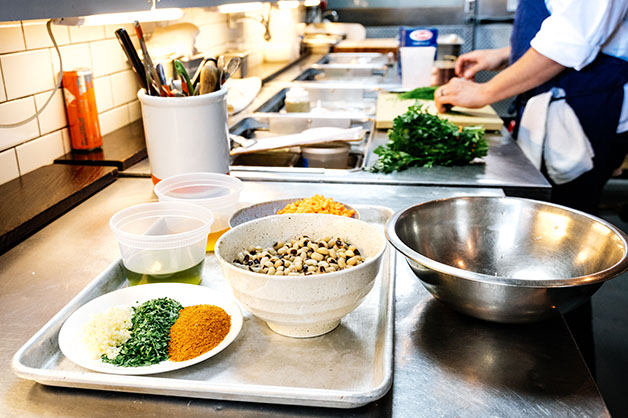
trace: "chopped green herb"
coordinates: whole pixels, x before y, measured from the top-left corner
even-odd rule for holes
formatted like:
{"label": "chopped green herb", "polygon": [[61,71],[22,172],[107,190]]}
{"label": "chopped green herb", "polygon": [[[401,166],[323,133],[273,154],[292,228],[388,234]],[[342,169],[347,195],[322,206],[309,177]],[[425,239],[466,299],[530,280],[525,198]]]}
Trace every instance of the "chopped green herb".
{"label": "chopped green herb", "polygon": [[179,311],[184,308],[180,303],[172,299],[166,297],[150,300],[137,307],[133,307],[133,312],[130,338],[122,346],[118,355],[113,359],[108,359],[104,354],[101,358],[103,362],[126,367],[135,367],[152,365],[168,359],[168,346],[170,338],[170,329],[179,317]]}
{"label": "chopped green herb", "polygon": [[480,127],[467,127],[460,129],[452,123],[435,115],[428,113],[419,105],[409,106],[408,111],[393,120],[393,127],[388,132],[389,139],[386,145],[378,146],[373,152],[380,157],[371,168],[371,171],[389,173],[395,171],[401,171],[413,166],[430,167],[437,165],[449,166],[466,164],[477,158],[486,156],[488,152],[488,145],[484,137],[484,129]]}
{"label": "chopped green herb", "polygon": [[419,87],[409,91],[399,94],[399,98],[404,100],[409,99],[432,100],[434,100],[434,96],[435,90],[439,87],[430,86],[426,87]]}

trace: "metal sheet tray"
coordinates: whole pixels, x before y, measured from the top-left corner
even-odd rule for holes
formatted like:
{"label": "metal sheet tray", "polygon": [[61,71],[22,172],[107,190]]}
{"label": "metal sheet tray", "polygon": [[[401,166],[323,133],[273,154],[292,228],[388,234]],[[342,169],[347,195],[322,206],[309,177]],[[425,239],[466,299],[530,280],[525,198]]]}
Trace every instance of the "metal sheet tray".
{"label": "metal sheet tray", "polygon": [[[357,309],[343,318],[339,327],[326,335],[307,339],[293,339],[275,334],[261,321],[243,309],[244,323],[242,330],[234,342],[218,355],[196,365],[180,370],[148,376],[132,376],[114,375],[92,372],[70,362],[59,350],[58,335],[62,324],[74,311],[87,302],[103,294],[128,285],[119,260],[113,263],[72,300],[24,345],[14,356],[12,366],[17,375],[46,385],[225,400],[346,408],[357,407],[381,398],[389,389],[392,382],[395,257],[394,250],[389,247],[383,258],[381,271],[371,292]],[[230,293],[229,284],[222,278],[216,256],[208,254],[204,265],[202,286]],[[362,220],[377,225],[382,231],[386,221],[392,214],[392,210],[383,207],[355,205]]]}

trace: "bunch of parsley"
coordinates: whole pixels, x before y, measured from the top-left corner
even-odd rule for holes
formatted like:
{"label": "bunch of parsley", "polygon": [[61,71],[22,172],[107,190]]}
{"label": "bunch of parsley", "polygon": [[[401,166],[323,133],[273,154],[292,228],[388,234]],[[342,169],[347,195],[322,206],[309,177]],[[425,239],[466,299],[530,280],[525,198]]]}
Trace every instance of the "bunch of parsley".
{"label": "bunch of parsley", "polygon": [[389,139],[386,145],[378,146],[373,152],[380,157],[372,167],[370,171],[387,173],[404,170],[412,166],[429,167],[436,165],[450,166],[467,164],[476,158],[486,156],[488,151],[488,145],[484,137],[484,129],[480,127],[467,127],[460,129],[450,122],[435,115],[428,113],[419,105],[409,106],[408,111],[393,120],[393,127],[388,132]]}

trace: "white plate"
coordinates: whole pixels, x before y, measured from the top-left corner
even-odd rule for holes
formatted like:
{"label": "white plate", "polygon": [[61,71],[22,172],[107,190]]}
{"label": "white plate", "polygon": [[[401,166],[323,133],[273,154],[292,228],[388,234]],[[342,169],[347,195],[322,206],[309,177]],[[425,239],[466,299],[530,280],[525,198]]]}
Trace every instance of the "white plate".
{"label": "white plate", "polygon": [[[73,362],[87,369],[106,373],[132,375],[140,375],[166,372],[194,365],[215,355],[228,346],[236,337],[241,329],[243,320],[241,310],[232,297],[205,287],[196,285],[171,283],[141,285],[120,289],[101,296],[92,300],[79,308],[64,322],[59,334],[59,346],[63,354]],[[185,306],[204,304],[214,305],[223,308],[231,318],[231,328],[224,340],[214,348],[201,356],[183,362],[164,361],[155,365],[136,367],[124,367],[105,363],[98,359],[93,359],[85,345],[82,334],[84,327],[91,318],[92,314],[105,312],[108,308],[116,306],[137,306],[149,300],[164,297],[170,297]]]}

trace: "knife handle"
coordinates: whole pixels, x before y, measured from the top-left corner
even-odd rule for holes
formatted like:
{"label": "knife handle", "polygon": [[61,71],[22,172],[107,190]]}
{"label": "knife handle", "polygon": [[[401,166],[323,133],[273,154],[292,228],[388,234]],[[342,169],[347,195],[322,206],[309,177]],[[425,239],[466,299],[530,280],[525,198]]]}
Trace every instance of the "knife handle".
{"label": "knife handle", "polygon": [[140,85],[143,88],[148,92],[145,70],[144,66],[139,57],[126,30],[123,28],[119,28],[115,30],[116,36],[127,58],[130,65],[133,70]]}

